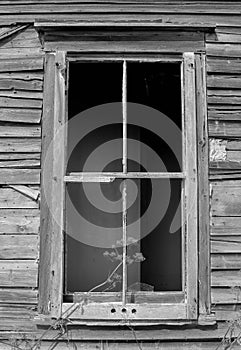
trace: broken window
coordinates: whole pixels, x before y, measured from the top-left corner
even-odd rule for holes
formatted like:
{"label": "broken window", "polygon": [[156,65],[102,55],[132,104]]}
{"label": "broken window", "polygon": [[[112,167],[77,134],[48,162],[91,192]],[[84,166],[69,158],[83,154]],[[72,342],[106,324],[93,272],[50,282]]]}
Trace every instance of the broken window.
{"label": "broken window", "polygon": [[[185,53],[177,57],[129,55],[73,55],[58,51],[47,55],[46,82],[51,89],[51,74],[55,76],[52,92],[54,96],[45,93],[45,114],[53,112],[52,127],[54,136],[45,151],[42,176],[45,197],[42,201],[42,217],[50,217],[49,221],[45,219],[46,231],[51,235],[51,244],[42,243],[45,248],[40,250],[48,259],[41,258],[42,264],[40,271],[40,301],[49,308],[52,317],[60,317],[64,314],[79,322],[104,322],[131,319],[137,322],[167,320],[190,320],[198,318],[198,245],[197,122],[196,114],[205,109],[205,94],[199,91],[204,88],[203,74],[204,63],[203,54]],[[50,129],[46,122],[45,135]],[[46,305],[46,294],[51,303]],[[83,310],[77,305],[82,305],[84,299]]]}
{"label": "broken window", "polygon": [[[182,291],[182,230],[181,213],[182,191],[181,152],[175,155],[175,150],[171,149],[171,143],[165,142],[158,133],[146,128],[141,119],[154,118],[157,126],[162,127],[165,122],[161,118],[169,118],[180,132],[176,141],[178,149],[182,150],[181,63],[140,62],[124,61],[115,63],[111,62],[70,63],[69,70],[68,113],[69,119],[73,118],[78,119],[73,123],[69,122],[68,133],[69,143],[85,122],[86,113],[91,120],[92,130],[78,142],[68,157],[67,172],[74,176],[81,176],[85,178],[75,182],[67,183],[66,190],[66,232],[65,291],[66,295],[76,292],[87,292],[93,289],[100,292]],[[99,126],[99,120],[104,112],[109,113],[110,106],[116,115],[109,124]],[[103,238],[103,242],[98,243],[98,238],[106,227],[112,238]],[[89,181],[88,172],[95,172],[95,182],[81,182]],[[101,180],[110,181],[102,172],[113,172],[111,181],[106,183]],[[174,219],[178,221],[174,232],[169,232]],[[106,281],[118,264],[119,267],[111,280]],[[93,237],[89,239],[83,236],[91,230]],[[157,221],[151,230],[149,224],[153,219]],[[168,179],[168,172],[177,172],[176,177],[172,174]],[[103,202],[97,200],[98,195],[103,197]],[[121,245],[123,241],[127,241],[127,247]],[[123,107],[126,102],[126,112]],[[109,207],[104,201],[109,201]],[[108,104],[105,111],[104,104]],[[134,195],[136,199],[131,203]],[[84,216],[84,220],[77,219]],[[122,150],[127,150],[125,155]],[[153,112],[157,114],[152,117]],[[125,187],[125,198],[123,191]]]}

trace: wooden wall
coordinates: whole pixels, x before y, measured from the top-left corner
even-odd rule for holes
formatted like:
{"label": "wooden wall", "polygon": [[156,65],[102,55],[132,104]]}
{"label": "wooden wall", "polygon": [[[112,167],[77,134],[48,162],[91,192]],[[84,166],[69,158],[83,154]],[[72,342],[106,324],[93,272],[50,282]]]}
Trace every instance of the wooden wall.
{"label": "wooden wall", "polygon": [[[144,20],[147,24],[158,25],[164,23],[192,25],[192,24],[217,25],[215,33],[206,34],[208,115],[209,121],[210,155],[211,248],[212,286],[212,310],[216,312],[218,323],[217,327],[188,329],[182,328],[177,329],[152,327],[147,329],[137,328],[135,335],[128,327],[121,329],[102,329],[82,327],[78,330],[72,329],[69,334],[79,349],[139,349],[135,336],[141,344],[141,349],[215,349],[228,327],[225,321],[238,317],[241,301],[241,112],[241,2],[221,1],[163,1],[153,0],[149,2],[131,0],[127,2],[118,0],[85,1],[71,0],[42,0],[41,4],[36,0],[1,0],[0,5],[0,175],[0,339],[17,338],[24,332],[30,337],[36,337],[42,334],[43,330],[38,330],[32,320],[36,313],[37,299],[37,284],[39,249],[39,199],[41,140],[41,127],[43,76],[43,55],[39,38],[32,26],[25,23],[33,22],[35,18],[43,20],[66,20],[116,22],[135,25]],[[57,334],[54,330],[45,335],[46,341],[41,348],[48,349],[49,340]],[[62,344],[56,348],[64,349],[67,344]],[[0,343],[0,349],[10,348]]]}

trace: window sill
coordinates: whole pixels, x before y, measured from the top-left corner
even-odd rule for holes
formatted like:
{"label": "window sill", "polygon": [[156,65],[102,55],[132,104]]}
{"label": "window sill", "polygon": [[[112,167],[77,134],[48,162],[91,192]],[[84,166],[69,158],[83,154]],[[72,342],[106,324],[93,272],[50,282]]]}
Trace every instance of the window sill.
{"label": "window sill", "polygon": [[[213,327],[217,325],[216,317],[214,314],[204,315],[199,316],[198,320],[155,320],[135,320],[126,318],[121,320],[83,320],[77,319],[64,323],[69,326],[80,327],[84,326],[97,327],[107,326],[112,327],[118,327],[125,326],[129,327],[130,325],[136,327],[148,327],[152,326],[169,327],[185,327],[198,328],[202,327],[202,329]],[[44,328],[52,326],[54,330],[56,323],[56,319],[49,316],[39,314],[39,315],[34,318],[34,322],[37,328]]]}
{"label": "window sill", "polygon": [[[129,326],[130,324],[133,326],[150,326],[157,325],[183,326],[188,325],[205,327],[216,326],[216,319],[215,314],[200,315],[197,320],[190,320],[183,318],[186,314],[186,304],[160,304],[157,309],[157,304],[142,304],[144,305],[127,304],[125,308],[119,303],[105,303],[99,304],[93,303],[88,305],[68,303],[64,303],[62,308],[64,317],[68,320],[67,325],[78,326]],[[49,316],[39,314],[34,320],[37,327],[54,326],[57,320]],[[167,316],[164,320],[165,312]]]}

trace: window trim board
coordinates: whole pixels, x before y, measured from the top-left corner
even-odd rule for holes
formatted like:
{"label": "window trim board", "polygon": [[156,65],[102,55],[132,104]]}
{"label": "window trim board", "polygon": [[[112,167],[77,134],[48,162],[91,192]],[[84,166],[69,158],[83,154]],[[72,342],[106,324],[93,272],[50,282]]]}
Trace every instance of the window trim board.
{"label": "window trim board", "polygon": [[[43,253],[40,263],[40,276],[39,280],[40,288],[40,294],[39,311],[44,314],[51,314],[52,317],[60,317],[62,311],[66,309],[66,304],[62,303],[63,287],[63,241],[62,228],[55,223],[53,220],[46,226],[41,225],[41,252],[46,248],[46,234],[51,236],[47,244],[51,243],[51,268],[47,269]],[[46,54],[46,61],[44,99],[44,107],[43,128],[45,129],[53,116],[54,114],[54,124],[57,129],[64,123],[66,117],[65,106],[66,102],[65,93],[65,78],[66,52],[62,51],[59,52]],[[192,239],[192,246],[195,250],[195,257],[192,263],[186,262],[187,274],[189,274],[189,287],[186,291],[187,299],[188,303],[185,307],[185,317],[183,318],[183,304],[181,307],[182,318],[179,318],[179,312],[174,319],[184,319],[189,320],[197,318],[198,311],[197,304],[198,297],[197,292],[198,271],[197,260],[197,234],[196,237],[186,237]],[[50,186],[54,195],[60,185],[61,191],[51,204],[58,203],[60,198],[63,198],[64,178],[64,155],[65,143],[60,141],[66,137],[63,133],[54,147],[53,156],[56,161],[58,155],[62,155],[63,160],[58,166],[58,170],[51,174],[53,170],[49,165]],[[184,95],[184,102],[185,108],[191,109],[190,115],[196,115],[196,108],[195,103],[197,94],[193,87],[192,91],[194,102],[191,106],[187,107],[190,96]],[[196,63],[197,54],[191,53],[184,54],[184,68]],[[195,69],[189,71],[189,77],[185,79],[184,84],[195,87]],[[48,144],[53,136],[50,132],[46,134],[46,130],[43,130],[43,142]],[[187,223],[193,227],[197,227],[197,217],[194,220],[187,217]],[[195,172],[191,165],[189,170],[194,181],[196,182],[197,172]],[[45,212],[46,202],[41,202],[41,212]],[[187,250],[188,256],[193,255],[193,250],[191,249]],[[156,309],[158,305],[167,307],[168,304],[158,304],[154,303]],[[53,76],[53,69],[55,73],[55,77],[54,84],[50,76]],[[158,312],[159,319],[165,315]],[[51,101],[54,97],[55,102],[53,107]],[[193,130],[193,137],[196,138],[195,134],[197,130]],[[194,271],[194,274],[190,278],[190,271]],[[49,295],[51,303],[45,297]],[[196,162],[195,156],[191,163]],[[44,151],[43,154],[43,160],[42,164],[44,164]],[[47,271],[44,277],[43,271]],[[41,215],[45,221],[44,214]],[[62,214],[64,209],[62,205]],[[46,227],[49,229],[46,233]],[[55,251],[58,246],[58,252]],[[168,314],[170,317],[170,308]],[[50,92],[50,84],[51,86],[51,95]],[[44,285],[46,288],[40,287]],[[197,193],[197,188],[194,192]],[[72,304],[68,303],[69,307]],[[61,220],[63,224],[63,217]]]}

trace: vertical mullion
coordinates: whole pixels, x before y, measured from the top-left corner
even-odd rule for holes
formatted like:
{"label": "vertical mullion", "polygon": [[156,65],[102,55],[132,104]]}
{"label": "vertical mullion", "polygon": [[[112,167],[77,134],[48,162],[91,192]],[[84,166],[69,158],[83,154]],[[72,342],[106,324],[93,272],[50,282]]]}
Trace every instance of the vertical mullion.
{"label": "vertical mullion", "polygon": [[127,172],[127,64],[125,60],[123,62],[123,71],[122,90],[122,109],[123,129],[123,162],[122,160],[123,166],[123,173],[126,174]]}
{"label": "vertical mullion", "polygon": [[[127,189],[127,185],[126,180],[123,180],[122,197],[122,226],[123,256],[123,268],[122,299],[122,304],[125,305],[126,303],[127,279],[127,267],[126,263],[127,251]],[[126,174],[127,172],[127,65],[125,59],[123,62],[123,70],[122,93],[122,107],[123,129],[123,173]]]}
{"label": "vertical mullion", "polygon": [[185,187],[186,207],[186,275],[187,285],[186,289],[187,295],[187,318],[192,319],[197,319],[197,295],[198,266],[197,262],[198,258],[197,251],[197,226],[198,222],[197,207],[197,157],[196,122],[196,97],[195,93],[196,89],[195,84],[195,58],[194,53],[184,53],[184,96],[186,135],[186,155],[186,174],[187,174]]}
{"label": "vertical mullion", "polygon": [[[181,224],[182,222],[181,231],[181,236],[182,258],[182,288],[183,292],[185,290],[186,278],[186,267],[185,246],[186,242],[185,231],[185,226],[186,222],[185,217],[185,193],[186,179],[182,179],[181,188]],[[181,95],[182,93],[181,100],[181,107],[182,127],[182,172],[186,174],[186,133],[185,112],[185,103],[184,82],[184,64],[183,61],[180,67],[181,71]]]}

